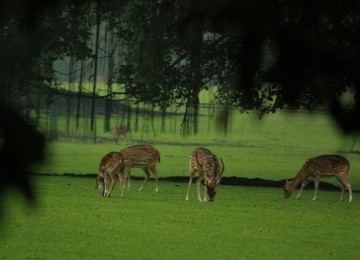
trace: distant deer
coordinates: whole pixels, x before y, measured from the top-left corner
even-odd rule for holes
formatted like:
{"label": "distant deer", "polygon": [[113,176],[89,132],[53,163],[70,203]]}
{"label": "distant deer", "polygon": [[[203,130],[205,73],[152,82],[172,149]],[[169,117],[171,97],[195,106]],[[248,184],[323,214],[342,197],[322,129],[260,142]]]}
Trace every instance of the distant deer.
{"label": "distant deer", "polygon": [[342,201],[345,187],[349,190],[349,202],[353,201],[352,200],[352,190],[350,182],[348,180],[348,173],[350,168],[350,164],[348,160],[343,157],[339,155],[322,155],[317,157],[309,159],[303,166],[297,175],[291,180],[286,180],[284,188],[284,192],[285,198],[289,198],[296,187],[301,183],[301,187],[299,192],[297,196],[299,198],[304,187],[312,180],[314,180],[315,189],[314,193],[313,200],[316,200],[317,196],[320,179],[322,177],[326,177],[335,176],[341,185],[341,192],[340,201]]}
{"label": "distant deer", "polygon": [[128,131],[129,133],[129,128],[126,126],[121,124],[117,126],[116,126],[114,130],[113,131],[113,139],[115,143],[118,143],[119,137],[122,135],[126,138]]}
{"label": "distant deer", "polygon": [[[113,190],[116,183],[116,175],[119,174],[119,180],[121,186],[125,185],[126,181],[126,176],[120,172],[124,164],[123,156],[117,152],[110,152],[104,156],[101,160],[99,167],[99,174],[96,179],[96,186],[102,196],[109,197]],[[121,192],[121,197],[125,196],[123,190]],[[111,182],[110,188],[108,187],[109,183],[109,177]]]}
{"label": "distant deer", "polygon": [[[150,171],[152,172],[155,178],[156,186],[155,192],[159,190],[158,178],[158,174],[156,169],[156,165],[160,162],[160,155],[159,151],[152,146],[148,145],[133,145],[135,146],[126,147],[119,152],[123,155],[124,168],[120,171],[123,171],[125,176],[130,179],[130,168],[142,168],[145,174],[145,178],[143,184],[139,190],[142,191],[147,183],[150,176]],[[125,183],[123,183],[123,189],[125,189]]]}
{"label": "distant deer", "polygon": [[[192,180],[197,170],[199,172],[199,176],[196,181],[197,191],[197,196],[199,201],[205,200],[206,202],[209,198],[209,201],[214,201],[217,191],[217,187],[224,171],[224,164],[222,159],[219,160],[216,155],[209,150],[200,146],[199,148],[195,149],[191,155],[189,160],[190,176],[188,191],[186,196],[186,200],[189,200],[189,196],[190,190],[192,184]],[[205,194],[203,200],[200,194],[200,187],[202,178],[205,180]]]}

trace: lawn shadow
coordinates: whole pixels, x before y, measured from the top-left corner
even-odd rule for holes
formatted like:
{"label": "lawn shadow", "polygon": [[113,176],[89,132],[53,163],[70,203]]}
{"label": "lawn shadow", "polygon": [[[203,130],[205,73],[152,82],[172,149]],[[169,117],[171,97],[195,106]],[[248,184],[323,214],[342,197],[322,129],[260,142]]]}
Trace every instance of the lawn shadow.
{"label": "lawn shadow", "polygon": [[[221,185],[238,186],[260,187],[271,188],[280,188],[282,189],[285,183],[285,179],[279,180],[271,180],[259,178],[250,178],[244,177],[233,176],[229,177],[221,177]],[[62,174],[37,174],[43,176],[65,176],[77,178],[93,178],[95,179],[97,175],[92,173],[90,174],[85,174],[66,173]],[[163,177],[159,178],[159,182],[163,181],[179,183],[189,183],[189,177],[185,176],[172,176],[170,177]],[[336,185],[326,182],[320,182],[319,190],[336,190],[336,191],[340,190],[340,185]],[[307,190],[314,190],[314,184],[312,180],[305,188]],[[131,176],[131,180],[141,180],[145,179],[141,176]],[[355,193],[360,193],[360,190],[351,190]],[[153,181],[153,178],[150,178],[149,181]]]}

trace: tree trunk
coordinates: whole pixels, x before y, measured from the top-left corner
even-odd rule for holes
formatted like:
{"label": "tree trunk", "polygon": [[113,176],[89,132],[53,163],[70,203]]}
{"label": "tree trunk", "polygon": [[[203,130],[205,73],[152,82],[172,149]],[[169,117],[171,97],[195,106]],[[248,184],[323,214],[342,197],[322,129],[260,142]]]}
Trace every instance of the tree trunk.
{"label": "tree trunk", "polygon": [[114,43],[114,34],[111,30],[107,30],[110,35],[110,37],[108,47],[108,51],[109,55],[108,60],[108,67],[107,88],[107,93],[105,109],[104,127],[104,131],[106,132],[110,131],[111,118],[112,110],[112,89],[114,73]]}
{"label": "tree trunk", "polygon": [[70,135],[71,115],[72,111],[71,102],[71,95],[74,90],[74,82],[76,77],[75,68],[76,67],[75,65],[76,63],[75,58],[72,54],[69,59],[69,67],[68,86],[68,95],[66,98],[66,133],[68,137]]}
{"label": "tree trunk", "polygon": [[[95,45],[94,60],[94,64],[93,83],[92,97],[91,112],[91,118],[90,129],[93,133],[95,126],[95,109],[96,93],[97,75],[98,63],[99,43],[100,23],[99,3],[97,1],[96,12],[96,28]],[[94,136],[94,142],[96,142],[96,136]]]}
{"label": "tree trunk", "polygon": [[185,135],[198,134],[198,124],[199,102],[199,94],[202,84],[201,62],[202,38],[202,27],[199,21],[193,24],[191,28],[189,28],[188,36],[190,40],[190,67],[189,78],[191,83],[188,90],[188,96],[187,100],[185,113],[183,118],[182,127],[182,134]]}
{"label": "tree trunk", "polygon": [[80,129],[79,128],[80,113],[81,105],[81,101],[82,91],[84,75],[84,60],[81,60],[80,67],[81,65],[80,72],[80,76],[78,88],[77,104],[76,113],[76,130]]}

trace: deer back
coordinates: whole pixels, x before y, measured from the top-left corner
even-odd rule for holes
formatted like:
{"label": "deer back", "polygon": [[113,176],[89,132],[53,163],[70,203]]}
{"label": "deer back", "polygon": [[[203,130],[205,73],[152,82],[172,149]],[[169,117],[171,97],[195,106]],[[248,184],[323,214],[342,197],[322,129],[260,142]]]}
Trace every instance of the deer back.
{"label": "deer back", "polygon": [[132,165],[150,165],[155,166],[159,161],[160,163],[160,155],[159,151],[152,146],[150,145],[136,145],[128,147],[127,147],[121,150],[120,152],[122,155],[125,161],[129,161]]}
{"label": "deer back", "polygon": [[347,175],[350,168],[350,163],[347,159],[342,156],[338,155],[320,155],[322,156],[315,157],[308,160],[304,165],[298,174],[304,174],[308,177],[312,177],[320,175],[323,176],[338,174],[343,175]]}
{"label": "deer back", "polygon": [[103,196],[104,188],[104,175],[107,174],[113,174],[113,175],[119,170],[123,163],[123,158],[121,154],[117,152],[110,152],[104,156],[101,160],[99,166],[99,173],[96,179],[96,185],[95,187],[99,189],[100,192]]}
{"label": "deer back", "polygon": [[121,163],[122,163],[123,159],[122,155],[118,152],[110,152],[104,156],[101,160],[100,164],[99,165],[99,171],[102,172],[105,170],[109,170],[113,168],[120,167]]}
{"label": "deer back", "polygon": [[195,149],[191,156],[190,157],[190,169],[196,169],[202,171],[207,181],[208,185],[212,186],[216,185],[219,181],[223,173],[224,169],[223,162],[218,159],[218,157],[209,150],[208,149],[203,147],[198,147],[200,148]]}
{"label": "deer back", "polygon": [[339,155],[335,155],[329,154],[331,155],[321,155],[307,160],[298,173],[294,178],[290,180],[285,182],[284,190],[286,194],[291,194],[295,187],[307,179],[322,176],[331,176],[336,175],[340,177],[348,174],[350,167],[350,162],[345,158]]}

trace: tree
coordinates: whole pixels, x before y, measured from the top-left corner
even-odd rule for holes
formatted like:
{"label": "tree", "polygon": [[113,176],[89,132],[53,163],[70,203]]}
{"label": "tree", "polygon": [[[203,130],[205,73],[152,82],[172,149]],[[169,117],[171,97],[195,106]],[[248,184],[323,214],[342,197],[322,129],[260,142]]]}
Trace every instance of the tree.
{"label": "tree", "polygon": [[[182,126],[185,134],[197,134],[198,92],[213,85],[218,87],[218,101],[226,106],[233,105],[244,111],[256,109],[262,114],[287,108],[312,110],[320,105],[328,109],[347,133],[360,129],[360,125],[355,119],[359,109],[359,56],[360,2],[353,0],[316,1],[248,0],[209,1],[201,0],[171,0],[149,1],[144,0],[116,1],[97,1],[101,7],[100,23],[111,20],[109,27],[123,43],[119,52],[121,63],[116,65],[117,83],[125,84],[126,94],[140,102],[148,102],[158,106],[164,111],[174,103],[187,106]],[[13,103],[14,97],[50,85],[55,77],[51,64],[56,59],[74,54],[78,61],[93,55],[89,41],[92,36],[89,24],[95,25],[95,15],[84,15],[77,19],[71,16],[74,10],[95,9],[94,1],[58,1],[54,4],[39,0],[34,2],[24,0],[14,2],[6,1],[1,4],[0,33],[1,52],[3,59],[1,65],[0,102]],[[346,91],[354,92],[354,105],[349,109],[342,106],[339,96]]]}
{"label": "tree", "polygon": [[[196,96],[199,89],[206,87],[206,78],[219,87],[219,98],[226,104],[235,105],[241,110],[258,109],[261,113],[272,112],[285,108],[304,108],[311,110],[320,105],[327,107],[333,114],[345,131],[360,129],[360,125],[354,119],[359,109],[359,84],[358,75],[360,46],[358,45],[359,35],[360,10],[358,1],[293,1],[265,0],[221,1],[160,1],[150,4],[145,1],[129,1],[135,3],[134,15],[129,18],[133,32],[131,36],[139,41],[131,46],[131,53],[139,55],[137,59],[131,58],[132,71],[142,72],[136,75],[137,87],[141,84],[137,97],[156,101],[155,95],[149,96],[149,88],[153,89],[156,81],[156,94],[165,90],[160,74],[174,61],[178,61],[177,73],[179,85],[172,84],[169,92],[178,94],[179,100],[186,100],[187,107],[196,111],[197,101]],[[343,109],[338,96],[345,91],[354,91],[354,107],[350,110]],[[173,28],[173,30],[160,31],[157,25],[158,17],[162,17],[162,28]],[[167,62],[160,53],[169,53],[172,59]],[[186,71],[191,71],[192,77],[186,76]],[[168,12],[172,14],[170,19],[166,19]],[[211,41],[212,35],[217,39]],[[145,65],[146,69],[140,70]]]}
{"label": "tree", "polygon": [[89,27],[84,18],[84,8],[81,2],[74,2],[60,1],[56,2],[50,1],[24,1],[4,1],[1,3],[0,28],[0,55],[1,59],[0,68],[0,103],[14,107],[18,106],[14,100],[18,100],[20,96],[32,93],[44,93],[48,92],[48,88],[55,80],[55,76],[53,68],[53,62],[58,59],[70,56],[80,60],[90,56],[90,48],[86,45],[90,35],[89,31]]}

